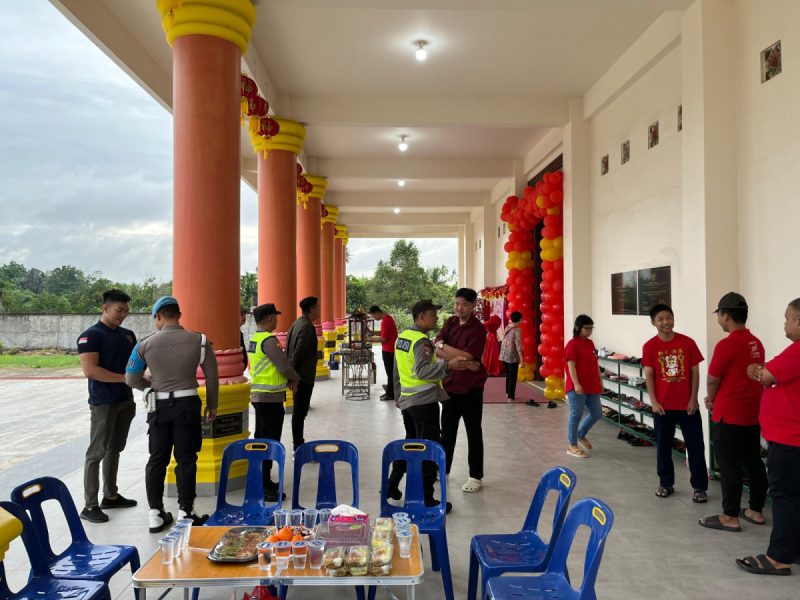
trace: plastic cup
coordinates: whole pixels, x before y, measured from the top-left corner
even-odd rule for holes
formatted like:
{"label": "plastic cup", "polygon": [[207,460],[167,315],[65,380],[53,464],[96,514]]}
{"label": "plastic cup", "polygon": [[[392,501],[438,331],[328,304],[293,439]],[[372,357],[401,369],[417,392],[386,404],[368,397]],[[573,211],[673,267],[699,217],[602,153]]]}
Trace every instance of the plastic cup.
{"label": "plastic cup", "polygon": [[308,558],[310,569],[319,570],[322,565],[324,554],[325,544],[325,540],[315,540],[308,542]]}
{"label": "plastic cup", "polygon": [[303,525],[309,529],[313,529],[316,525],[319,511],[317,509],[309,508],[303,511]]}
{"label": "plastic cup", "polygon": [[184,525],[179,523],[173,529],[171,533],[178,537],[178,542],[180,547],[177,553],[179,556],[188,546],[188,541],[190,533],[190,529]]}
{"label": "plastic cup", "polygon": [[399,518],[394,520],[395,527],[397,528],[410,527],[411,523],[410,519],[406,518]]}
{"label": "plastic cup", "polygon": [[409,558],[411,554],[412,533],[410,529],[399,529],[396,533],[400,558]]}
{"label": "plastic cup", "polygon": [[256,545],[259,570],[264,571],[269,571],[273,560],[273,554],[274,544],[271,542],[262,542]]}
{"label": "plastic cup", "polygon": [[161,563],[164,564],[169,565],[173,563],[175,556],[175,538],[171,536],[165,536],[159,540],[159,543],[161,551]]}
{"label": "plastic cup", "polygon": [[327,525],[329,519],[331,515],[331,509],[318,509],[318,523]]}
{"label": "plastic cup", "polygon": [[405,512],[397,512],[393,513],[392,518],[396,521],[403,518],[411,520],[410,519],[409,514]]}
{"label": "plastic cup", "polygon": [[172,530],[166,537],[170,537],[174,539],[173,556],[176,560],[182,553],[182,537],[183,535],[181,531]]}
{"label": "plastic cup", "polygon": [[276,559],[276,566],[278,570],[285,570],[288,566],[289,560],[292,553],[292,544],[287,541],[281,541],[274,544],[274,555]]}
{"label": "plastic cup", "polygon": [[290,509],[288,516],[289,522],[288,524],[292,526],[299,526],[303,524],[303,511],[299,509]]}
{"label": "plastic cup", "polygon": [[293,565],[296,570],[301,570],[305,569],[308,551],[307,542],[301,540],[292,543],[292,549]]}
{"label": "plastic cup", "polygon": [[280,529],[288,525],[289,525],[289,509],[276,509],[273,513],[274,521],[277,528]]}

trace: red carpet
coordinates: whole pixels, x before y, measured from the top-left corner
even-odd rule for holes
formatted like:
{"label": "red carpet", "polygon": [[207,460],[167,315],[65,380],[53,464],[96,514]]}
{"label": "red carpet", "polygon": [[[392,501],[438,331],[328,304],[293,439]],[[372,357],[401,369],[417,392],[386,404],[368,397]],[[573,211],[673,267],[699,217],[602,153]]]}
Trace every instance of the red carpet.
{"label": "red carpet", "polygon": [[538,402],[548,403],[539,389],[525,383],[518,382],[516,388],[514,401],[508,401],[505,396],[505,377],[489,377],[486,382],[484,390],[484,403],[491,403],[506,404],[510,402],[525,402],[530,399],[534,399]]}

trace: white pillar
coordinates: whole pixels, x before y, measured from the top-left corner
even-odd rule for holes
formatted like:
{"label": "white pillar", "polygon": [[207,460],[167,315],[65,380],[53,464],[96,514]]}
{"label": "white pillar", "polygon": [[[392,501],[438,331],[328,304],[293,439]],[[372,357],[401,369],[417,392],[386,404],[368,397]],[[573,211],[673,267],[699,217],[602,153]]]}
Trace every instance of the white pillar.
{"label": "white pillar", "polygon": [[466,251],[465,230],[465,226],[459,226],[458,243],[458,266],[457,279],[459,287],[466,287]]}
{"label": "white pillar", "polygon": [[483,287],[497,285],[495,270],[497,242],[497,221],[495,213],[496,209],[495,205],[491,202],[491,198],[487,198],[484,204],[483,211],[483,251],[482,255],[483,261]]}

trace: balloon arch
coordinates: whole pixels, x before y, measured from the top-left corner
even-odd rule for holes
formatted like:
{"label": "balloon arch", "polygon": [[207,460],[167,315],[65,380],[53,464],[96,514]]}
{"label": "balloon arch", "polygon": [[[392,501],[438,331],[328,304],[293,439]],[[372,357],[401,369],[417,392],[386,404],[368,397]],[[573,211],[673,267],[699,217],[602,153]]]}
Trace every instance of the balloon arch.
{"label": "balloon arch", "polygon": [[[502,208],[501,219],[509,224],[510,236],[504,247],[509,256],[505,264],[508,274],[508,312],[520,311],[523,317],[521,328],[525,367],[519,371],[520,381],[533,380],[536,367],[536,350],[543,359],[537,371],[545,381],[545,397],[550,400],[564,398],[564,323],[563,300],[563,175],[561,171],[546,173],[536,185],[526,187],[523,198],[512,196],[507,198]],[[541,261],[541,279],[538,293],[534,289],[534,229],[540,222],[543,226],[538,250]],[[538,348],[535,330],[537,307],[540,317]]]}

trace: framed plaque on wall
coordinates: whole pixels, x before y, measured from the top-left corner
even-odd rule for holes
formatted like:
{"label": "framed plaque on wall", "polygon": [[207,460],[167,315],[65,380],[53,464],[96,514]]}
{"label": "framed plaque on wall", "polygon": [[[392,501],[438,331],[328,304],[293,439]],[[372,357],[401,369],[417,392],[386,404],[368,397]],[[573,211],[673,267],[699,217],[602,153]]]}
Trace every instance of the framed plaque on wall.
{"label": "framed plaque on wall", "polygon": [[615,273],[611,275],[612,310],[612,314],[619,315],[637,315],[637,271],[628,271],[630,272]]}
{"label": "framed plaque on wall", "polygon": [[652,307],[658,304],[666,304],[671,306],[671,266],[660,267],[647,269],[641,269],[637,271],[638,277],[638,314],[648,316]]}

